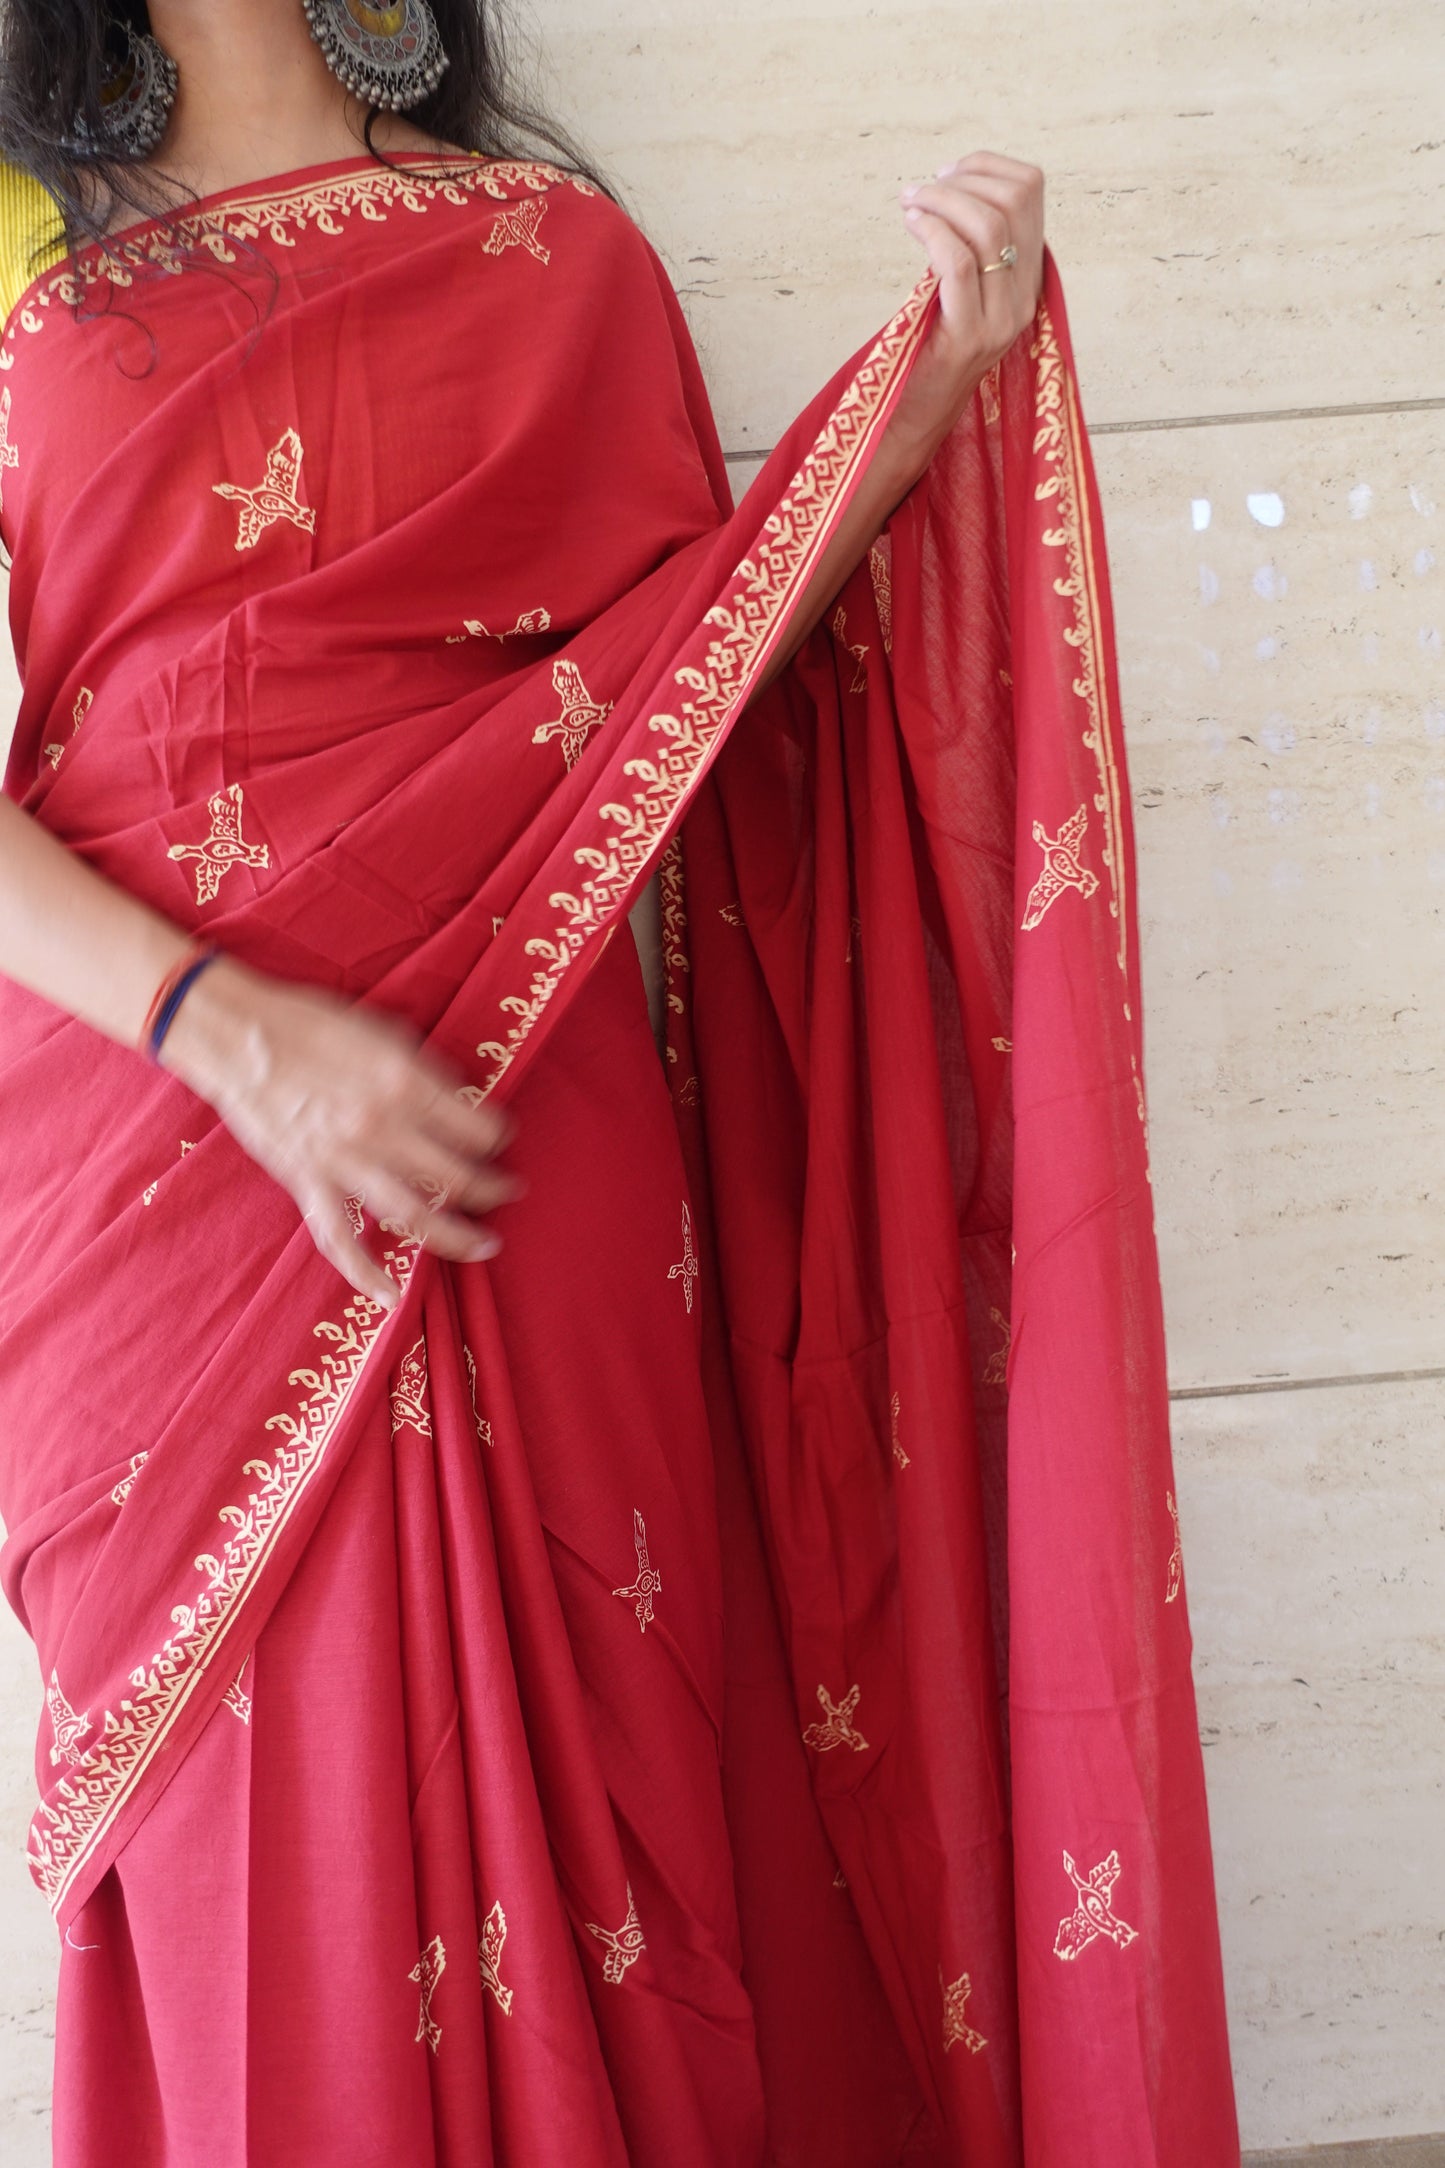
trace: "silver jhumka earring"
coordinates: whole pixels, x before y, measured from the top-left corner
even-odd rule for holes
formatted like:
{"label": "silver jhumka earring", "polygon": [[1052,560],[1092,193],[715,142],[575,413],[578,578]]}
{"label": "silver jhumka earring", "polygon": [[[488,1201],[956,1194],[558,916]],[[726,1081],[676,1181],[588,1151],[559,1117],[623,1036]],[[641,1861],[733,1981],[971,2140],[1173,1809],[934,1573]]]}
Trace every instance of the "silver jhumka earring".
{"label": "silver jhumka earring", "polygon": [[[139,160],[155,149],[164,135],[177,94],[178,74],[176,64],[152,34],[137,32],[128,22],[113,21],[109,29],[124,39],[124,46],[105,78],[101,91],[102,145]],[[94,136],[82,123],[76,131],[80,141],[94,148]]]}
{"label": "silver jhumka earring", "polygon": [[391,0],[391,4],[367,4],[367,0],[302,0],[310,31],[334,75],[361,101],[372,107],[401,111],[419,105],[435,88],[450,63],[428,0]]}

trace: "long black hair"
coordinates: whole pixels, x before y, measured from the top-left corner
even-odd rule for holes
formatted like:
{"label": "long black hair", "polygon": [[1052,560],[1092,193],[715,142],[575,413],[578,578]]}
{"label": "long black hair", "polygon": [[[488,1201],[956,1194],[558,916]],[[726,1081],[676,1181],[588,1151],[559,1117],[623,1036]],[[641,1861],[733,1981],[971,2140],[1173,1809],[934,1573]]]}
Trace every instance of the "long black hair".
{"label": "long black hair", "polygon": [[[182,213],[189,194],[159,166],[145,171],[106,143],[102,87],[117,57],[119,24],[144,32],[150,28],[146,0],[4,0],[0,7],[0,154],[44,183],[57,205],[57,226],[38,246],[63,234],[68,253],[105,235],[123,205],[147,218]],[[407,117],[436,140],[495,157],[541,156],[606,187],[567,133],[517,90],[509,68],[501,0],[430,0],[450,63],[433,93]],[[372,140],[375,112],[367,114],[364,145],[381,162],[387,162]]]}

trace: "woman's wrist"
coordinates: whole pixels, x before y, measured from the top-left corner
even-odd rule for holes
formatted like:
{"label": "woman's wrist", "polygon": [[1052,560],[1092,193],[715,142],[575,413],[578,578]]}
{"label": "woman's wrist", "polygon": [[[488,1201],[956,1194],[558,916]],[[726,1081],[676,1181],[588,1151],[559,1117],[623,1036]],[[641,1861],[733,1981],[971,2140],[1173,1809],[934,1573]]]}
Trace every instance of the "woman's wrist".
{"label": "woman's wrist", "polygon": [[221,956],[188,987],[156,1055],[157,1062],[202,1097],[214,1103],[227,1081],[234,1081],[243,1067],[254,1026],[256,974],[230,957]]}

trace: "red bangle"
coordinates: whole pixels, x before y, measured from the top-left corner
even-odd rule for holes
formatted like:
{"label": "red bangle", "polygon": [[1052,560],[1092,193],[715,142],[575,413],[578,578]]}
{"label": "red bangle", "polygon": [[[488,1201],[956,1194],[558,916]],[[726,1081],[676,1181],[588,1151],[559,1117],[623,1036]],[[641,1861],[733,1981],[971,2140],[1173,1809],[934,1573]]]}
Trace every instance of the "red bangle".
{"label": "red bangle", "polygon": [[139,1049],[154,1059],[158,1051],[159,1040],[172,1017],[184,984],[217,957],[218,951],[211,944],[191,944],[182,954],[164,976],[147,1010],[138,1042]]}

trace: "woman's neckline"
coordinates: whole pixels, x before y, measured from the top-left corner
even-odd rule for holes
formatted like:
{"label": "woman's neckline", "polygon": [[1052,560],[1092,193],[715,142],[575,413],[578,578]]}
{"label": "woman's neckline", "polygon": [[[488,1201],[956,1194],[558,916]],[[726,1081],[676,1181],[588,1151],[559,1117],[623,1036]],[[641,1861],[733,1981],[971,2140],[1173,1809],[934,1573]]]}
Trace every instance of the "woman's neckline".
{"label": "woman's neckline", "polygon": [[330,175],[340,177],[349,169],[393,170],[401,160],[416,161],[437,166],[484,162],[481,154],[454,146],[438,151],[403,147],[379,157],[365,150],[330,159],[317,161],[222,187],[197,198],[184,200],[172,210],[157,213],[110,230],[98,247],[124,243],[155,226],[173,221],[182,224],[236,199],[285,194]]}

